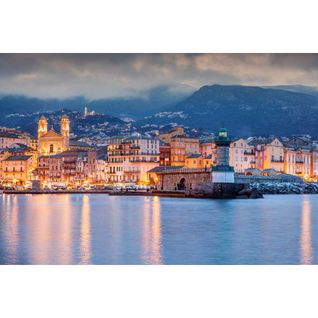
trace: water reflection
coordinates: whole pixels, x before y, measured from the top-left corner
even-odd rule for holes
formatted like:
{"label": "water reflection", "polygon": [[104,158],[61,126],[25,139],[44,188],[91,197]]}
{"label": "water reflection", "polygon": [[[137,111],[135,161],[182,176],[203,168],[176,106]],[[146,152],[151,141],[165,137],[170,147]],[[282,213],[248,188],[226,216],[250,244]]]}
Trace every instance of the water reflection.
{"label": "water reflection", "polygon": [[311,208],[310,203],[308,199],[304,199],[303,201],[301,219],[301,229],[300,250],[300,260],[301,264],[312,264],[312,257],[313,259],[312,253],[311,222]]}
{"label": "water reflection", "polygon": [[5,240],[7,243],[7,250],[8,256],[10,263],[15,264],[18,262],[18,255],[19,237],[19,233],[18,229],[19,223],[18,202],[16,196],[12,197],[8,196],[5,196],[4,205],[6,208],[7,213],[6,217],[6,221],[8,225],[6,233]]}
{"label": "water reflection", "polygon": [[27,258],[29,259],[29,263],[34,264],[50,264],[50,252],[49,245],[51,241],[50,237],[51,225],[50,219],[52,215],[53,211],[51,209],[52,205],[50,205],[50,197],[48,196],[42,195],[37,198],[37,204],[33,206],[32,202],[33,196],[29,196],[25,199],[27,201],[25,214],[26,220],[26,228],[25,239],[27,242]]}
{"label": "water reflection", "polygon": [[160,201],[159,197],[155,197],[151,198],[146,197],[144,198],[143,223],[143,256],[145,263],[150,264],[162,264],[161,247],[161,208]]}
{"label": "water reflection", "polygon": [[81,264],[89,264],[91,259],[91,243],[90,216],[90,205],[89,196],[84,194],[83,199],[82,205],[81,224],[80,244],[81,260]]}
{"label": "water reflection", "polygon": [[70,264],[72,261],[72,248],[73,240],[72,242],[73,216],[71,196],[67,195],[63,195],[61,198],[60,204],[62,208],[61,211],[57,217],[59,221],[59,224],[57,224],[58,233],[56,235],[58,236],[54,239],[57,241],[57,247],[59,251],[59,256],[56,260],[58,264]]}
{"label": "water reflection", "polygon": [[28,252],[27,256],[31,264],[68,264],[72,263],[72,250],[73,240],[72,236],[73,222],[71,197],[67,195],[61,195],[53,197],[45,195],[38,195],[36,198],[36,204],[33,204],[34,196],[30,195],[27,199],[26,210],[26,237]]}
{"label": "water reflection", "polygon": [[315,241],[318,230],[318,196],[270,196],[262,200],[246,200],[224,201],[150,197],[128,197],[100,195],[68,195],[0,195],[0,264],[190,264],[310,264],[317,263],[315,256],[318,251],[318,247]]}

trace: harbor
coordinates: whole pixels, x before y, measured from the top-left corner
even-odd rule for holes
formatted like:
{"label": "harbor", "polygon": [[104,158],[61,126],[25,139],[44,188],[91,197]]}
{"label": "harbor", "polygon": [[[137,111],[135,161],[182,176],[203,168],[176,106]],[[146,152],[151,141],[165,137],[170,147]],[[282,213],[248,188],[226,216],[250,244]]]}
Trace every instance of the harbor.
{"label": "harbor", "polygon": [[208,200],[188,198],[134,195],[80,194],[66,194],[27,195],[0,194],[0,264],[158,264],[296,264],[318,264],[318,214],[318,195],[266,195],[264,200]]}

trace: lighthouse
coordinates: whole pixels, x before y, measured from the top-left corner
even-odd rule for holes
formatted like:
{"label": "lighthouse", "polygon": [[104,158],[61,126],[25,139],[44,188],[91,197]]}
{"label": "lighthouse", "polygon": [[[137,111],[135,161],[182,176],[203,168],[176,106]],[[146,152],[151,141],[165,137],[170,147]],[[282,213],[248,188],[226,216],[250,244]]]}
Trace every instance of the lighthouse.
{"label": "lighthouse", "polygon": [[212,167],[212,183],[234,183],[234,168],[229,165],[229,151],[231,140],[228,136],[227,129],[225,128],[221,128],[218,133],[216,140],[215,138],[216,156],[216,165]]}

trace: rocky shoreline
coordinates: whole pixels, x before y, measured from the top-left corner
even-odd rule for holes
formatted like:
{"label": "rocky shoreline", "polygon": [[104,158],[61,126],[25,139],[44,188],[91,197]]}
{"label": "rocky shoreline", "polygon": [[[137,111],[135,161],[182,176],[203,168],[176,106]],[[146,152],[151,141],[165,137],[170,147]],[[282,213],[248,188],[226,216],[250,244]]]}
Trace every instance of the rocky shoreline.
{"label": "rocky shoreline", "polygon": [[307,182],[299,183],[295,183],[285,182],[281,183],[271,182],[268,182],[264,183],[254,183],[250,184],[250,188],[257,189],[260,193],[265,194],[318,194],[318,183],[305,183]]}

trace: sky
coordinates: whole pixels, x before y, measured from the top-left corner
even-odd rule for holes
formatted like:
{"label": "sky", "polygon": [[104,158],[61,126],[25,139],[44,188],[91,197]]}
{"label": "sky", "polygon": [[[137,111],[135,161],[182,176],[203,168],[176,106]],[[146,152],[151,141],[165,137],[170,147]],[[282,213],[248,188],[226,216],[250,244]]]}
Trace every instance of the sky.
{"label": "sky", "polygon": [[259,86],[297,84],[313,86],[318,86],[318,54],[0,54],[0,94],[15,94],[43,98],[64,98],[78,96],[84,96],[90,99],[122,97],[141,97],[147,94],[148,90],[160,86],[168,86],[172,93],[187,92],[193,91],[204,85],[225,84],[255,85]]}

